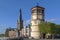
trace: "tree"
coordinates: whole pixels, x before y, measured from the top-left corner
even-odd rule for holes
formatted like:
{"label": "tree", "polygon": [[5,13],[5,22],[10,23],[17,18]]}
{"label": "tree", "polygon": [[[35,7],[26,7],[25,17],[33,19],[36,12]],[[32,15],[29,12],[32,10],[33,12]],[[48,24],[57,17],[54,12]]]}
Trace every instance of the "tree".
{"label": "tree", "polygon": [[38,25],[40,33],[46,33],[46,29],[45,25],[46,27],[45,23],[41,23]]}
{"label": "tree", "polygon": [[60,34],[60,25],[55,25],[56,29],[55,30],[55,34]]}
{"label": "tree", "polygon": [[8,36],[9,29],[7,28],[5,32],[5,36],[8,37],[9,35]]}
{"label": "tree", "polygon": [[[38,27],[39,27],[40,34],[41,34],[45,36],[46,34],[50,34],[50,35],[55,33],[54,29],[55,31],[55,24],[54,23],[46,22],[42,22],[44,23],[40,23]],[[52,38],[52,37],[51,36],[51,38]]]}
{"label": "tree", "polygon": [[38,27],[39,27],[40,34],[41,33],[52,33],[50,34],[54,33],[55,25],[54,23],[46,22],[42,22],[44,23],[40,23]]}
{"label": "tree", "polygon": [[5,34],[0,34],[0,37],[5,37]]}

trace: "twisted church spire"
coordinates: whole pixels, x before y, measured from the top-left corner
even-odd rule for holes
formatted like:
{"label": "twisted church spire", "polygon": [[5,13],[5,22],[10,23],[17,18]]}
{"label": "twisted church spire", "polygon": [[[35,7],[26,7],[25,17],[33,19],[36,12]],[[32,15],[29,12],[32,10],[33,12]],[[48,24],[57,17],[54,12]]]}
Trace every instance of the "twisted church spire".
{"label": "twisted church spire", "polygon": [[22,15],[21,7],[19,11],[20,12],[18,21],[17,22],[17,28],[21,30],[23,28],[23,24]]}

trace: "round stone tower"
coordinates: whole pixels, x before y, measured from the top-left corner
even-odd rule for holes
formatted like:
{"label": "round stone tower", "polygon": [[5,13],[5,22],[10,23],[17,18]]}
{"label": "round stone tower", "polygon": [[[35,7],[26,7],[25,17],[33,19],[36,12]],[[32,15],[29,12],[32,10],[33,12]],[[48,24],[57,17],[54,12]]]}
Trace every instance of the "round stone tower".
{"label": "round stone tower", "polygon": [[44,8],[39,6],[34,6],[36,7],[31,8],[31,37],[36,38],[34,39],[39,39],[40,38],[40,34],[39,30],[38,25],[39,24],[42,22],[44,22]]}

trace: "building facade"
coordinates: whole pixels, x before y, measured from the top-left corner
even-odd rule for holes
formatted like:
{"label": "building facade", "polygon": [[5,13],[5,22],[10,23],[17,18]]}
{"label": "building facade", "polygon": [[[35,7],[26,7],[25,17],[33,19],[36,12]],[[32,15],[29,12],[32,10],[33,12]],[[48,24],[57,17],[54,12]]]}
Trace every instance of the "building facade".
{"label": "building facade", "polygon": [[10,30],[8,34],[9,34],[9,38],[16,38],[16,31],[14,30]]}
{"label": "building facade", "polygon": [[28,38],[31,37],[31,27],[30,26],[26,26],[25,29],[24,36]]}
{"label": "building facade", "polygon": [[7,28],[5,33],[7,34],[5,34],[6,36],[7,37],[12,38],[16,38],[16,28]]}

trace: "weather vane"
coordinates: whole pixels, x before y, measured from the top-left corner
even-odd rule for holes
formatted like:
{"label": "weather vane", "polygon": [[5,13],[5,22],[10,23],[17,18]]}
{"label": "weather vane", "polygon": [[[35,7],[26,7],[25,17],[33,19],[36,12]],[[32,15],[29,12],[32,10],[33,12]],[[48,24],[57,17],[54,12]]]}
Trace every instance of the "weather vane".
{"label": "weather vane", "polygon": [[37,7],[39,5],[38,1],[37,3]]}

